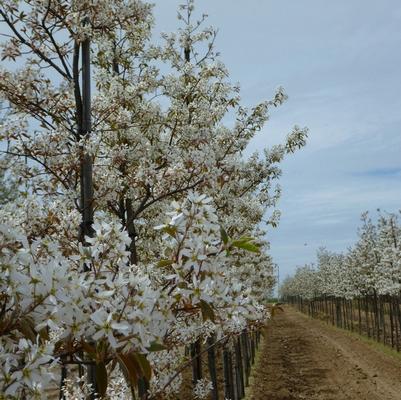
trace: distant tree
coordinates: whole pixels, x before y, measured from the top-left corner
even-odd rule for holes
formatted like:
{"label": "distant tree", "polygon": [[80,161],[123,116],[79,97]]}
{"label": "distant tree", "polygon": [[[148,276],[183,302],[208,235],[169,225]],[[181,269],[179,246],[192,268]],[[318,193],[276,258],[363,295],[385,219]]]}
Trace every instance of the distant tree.
{"label": "distant tree", "polygon": [[[379,212],[379,217],[376,224],[366,211],[361,217],[362,223],[358,230],[358,240],[344,255],[330,252],[323,248],[317,253],[317,264],[313,274],[309,276],[309,269],[297,268],[296,273],[287,279],[280,289],[283,296],[298,295],[307,298],[322,295],[338,297],[355,298],[367,295],[399,295],[401,288],[401,227],[399,214]],[[316,288],[315,292],[310,291],[311,286]]]}

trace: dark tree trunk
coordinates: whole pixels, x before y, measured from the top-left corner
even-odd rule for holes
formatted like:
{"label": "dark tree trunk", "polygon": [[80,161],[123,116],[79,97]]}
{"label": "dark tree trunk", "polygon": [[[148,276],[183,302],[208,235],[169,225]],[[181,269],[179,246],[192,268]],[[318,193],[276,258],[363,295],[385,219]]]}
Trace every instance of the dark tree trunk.
{"label": "dark tree trunk", "polygon": [[242,345],[244,358],[245,378],[245,385],[248,386],[249,382],[249,378],[251,366],[249,352],[249,347],[248,332],[245,330],[241,335]]}
{"label": "dark tree trunk", "polygon": [[[91,81],[90,40],[86,39],[81,43],[82,59],[82,95],[79,94],[79,80],[77,64],[79,56],[79,44],[75,44],[74,63],[74,74],[75,90],[78,137],[80,139],[85,136],[89,136],[91,131]],[[85,237],[92,237],[94,232],[92,227],[93,223],[93,164],[91,156],[87,153],[85,148],[82,147],[80,157],[80,207],[82,216],[79,235],[80,242],[85,246],[87,245]],[[87,365],[87,377],[88,383],[92,385],[94,392],[98,391],[96,380],[96,365]],[[88,271],[91,266],[84,264],[84,271]],[[95,393],[90,396],[90,400],[95,400]]]}
{"label": "dark tree trunk", "polygon": [[241,399],[244,397],[245,393],[244,385],[243,372],[243,362],[240,342],[240,338],[239,337],[235,339],[235,361],[236,379],[236,383],[238,395],[238,398]]}
{"label": "dark tree trunk", "polygon": [[361,309],[361,300],[359,296],[357,300],[358,308],[358,329],[360,336],[362,333],[362,326]]}
{"label": "dark tree trunk", "polygon": [[234,399],[233,381],[232,364],[231,354],[230,350],[226,347],[224,347],[223,350],[223,362],[224,384],[224,393],[225,399]]}
{"label": "dark tree trunk", "polygon": [[393,315],[395,328],[396,340],[396,350],[398,351],[400,350],[399,343],[399,325],[397,321],[397,300],[396,302],[397,297],[393,297],[392,299],[393,309]]}
{"label": "dark tree trunk", "polygon": [[378,302],[378,298],[376,290],[374,290],[373,302],[373,306],[374,320],[376,331],[376,339],[379,343],[380,341],[380,337],[381,331],[380,333],[379,315]]}
{"label": "dark tree trunk", "polygon": [[193,386],[195,386],[198,380],[202,379],[202,373],[201,352],[201,344],[200,339],[197,339],[195,343],[191,344],[190,349],[190,354],[192,361],[192,378]]}
{"label": "dark tree trunk", "polygon": [[215,344],[215,340],[213,336],[210,336],[207,341],[208,349],[207,354],[208,352],[208,365],[211,383],[212,383],[213,387],[211,394],[211,399],[214,400],[218,400],[218,383],[217,378],[216,363]]}
{"label": "dark tree trunk", "polygon": [[128,234],[131,240],[129,248],[130,254],[130,260],[131,264],[137,264],[138,262],[138,257],[136,245],[136,231],[134,223],[134,214],[132,205],[132,201],[128,198],[126,201],[126,209],[127,215],[126,222],[126,226]]}
{"label": "dark tree trunk", "polygon": [[366,295],[365,298],[365,310],[366,324],[367,334],[370,339],[371,336],[370,331],[369,314],[369,306],[368,295]]}
{"label": "dark tree trunk", "polygon": [[389,305],[389,317],[390,321],[391,339],[391,347],[394,348],[394,329],[393,310],[393,302],[391,297],[389,295],[388,299]]}
{"label": "dark tree trunk", "polygon": [[[80,179],[81,189],[81,209],[82,219],[80,233],[80,240],[85,246],[85,236],[93,237],[93,230],[92,226],[93,222],[93,165],[91,156],[86,151],[86,149],[82,148],[81,159]],[[79,137],[87,136],[90,135],[91,129],[91,79],[90,56],[90,42],[87,38],[82,44],[82,107],[78,129]]]}

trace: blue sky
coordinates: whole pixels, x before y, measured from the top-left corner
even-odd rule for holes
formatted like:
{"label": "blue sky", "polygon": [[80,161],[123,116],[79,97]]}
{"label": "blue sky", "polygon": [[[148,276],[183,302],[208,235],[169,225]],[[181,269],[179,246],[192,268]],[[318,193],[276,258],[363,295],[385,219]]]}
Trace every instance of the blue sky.
{"label": "blue sky", "polygon": [[[289,96],[287,103],[272,113],[270,122],[250,146],[251,151],[280,142],[295,124],[310,127],[310,137],[307,147],[284,162],[281,182],[283,193],[279,206],[282,216],[279,228],[268,233],[273,257],[280,266],[282,276],[291,273],[295,267],[314,260],[317,248],[323,245],[334,251],[344,250],[354,242],[361,212],[368,210],[374,213],[377,208],[394,212],[401,208],[401,3],[397,0],[340,0],[334,1],[300,0],[197,0],[197,11],[209,13],[209,23],[219,29],[217,47],[231,74],[232,81],[241,83],[243,103],[249,106],[272,96],[276,87],[282,84]],[[156,0],[156,13],[157,31],[170,31],[176,28],[176,0]]]}

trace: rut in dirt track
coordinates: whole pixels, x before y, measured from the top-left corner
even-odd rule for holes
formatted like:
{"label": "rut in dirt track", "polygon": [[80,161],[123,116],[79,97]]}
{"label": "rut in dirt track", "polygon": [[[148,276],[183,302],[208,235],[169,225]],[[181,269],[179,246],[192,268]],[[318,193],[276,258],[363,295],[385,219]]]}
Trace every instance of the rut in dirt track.
{"label": "rut in dirt track", "polygon": [[360,339],[344,331],[328,326],[321,321],[313,320],[287,306],[285,312],[277,315],[269,323],[258,363],[255,367],[253,375],[253,384],[247,399],[252,400],[401,400],[401,360],[389,356]]}

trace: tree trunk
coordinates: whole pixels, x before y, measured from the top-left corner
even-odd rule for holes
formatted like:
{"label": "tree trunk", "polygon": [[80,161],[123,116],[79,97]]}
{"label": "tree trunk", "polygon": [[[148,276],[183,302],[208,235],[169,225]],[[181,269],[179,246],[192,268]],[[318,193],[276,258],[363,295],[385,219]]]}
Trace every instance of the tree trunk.
{"label": "tree trunk", "polygon": [[207,341],[208,349],[207,354],[208,352],[208,365],[210,378],[212,383],[213,387],[211,394],[211,400],[218,400],[218,383],[217,378],[216,363],[215,344],[215,340],[214,336],[210,336]]}
{"label": "tree trunk", "polygon": [[238,392],[238,398],[241,399],[244,397],[245,393],[244,387],[243,370],[243,362],[241,348],[240,341],[240,337],[237,338],[233,340],[235,340],[235,361],[236,377]]}
{"label": "tree trunk", "polygon": [[[93,164],[91,155],[87,153],[85,148],[82,146],[80,157],[80,207],[82,216],[79,234],[79,239],[83,246],[87,245],[85,237],[92,237],[94,233],[92,225],[93,225]],[[82,56],[82,97],[78,96],[79,87],[75,87],[76,99],[76,105],[78,136],[80,140],[85,136],[89,136],[91,131],[91,81],[90,48],[90,41],[88,38],[83,41],[81,46]],[[94,363],[87,366],[87,379],[95,393],[98,391],[96,380],[96,367]],[[74,55],[79,58],[79,43],[74,47],[78,53]],[[74,76],[75,85],[79,84],[79,76]],[[90,266],[84,264],[84,271],[90,270]],[[96,399],[94,393],[89,396],[90,400]],[[74,67],[74,74],[79,72]]]}
{"label": "tree trunk", "polygon": [[198,380],[202,379],[202,373],[201,352],[201,344],[200,339],[197,339],[196,342],[191,344],[190,349],[190,354],[192,361],[192,379],[194,388]]}
{"label": "tree trunk", "polygon": [[244,358],[245,376],[245,385],[248,386],[249,384],[249,378],[251,366],[249,352],[249,346],[248,333],[245,329],[241,335]]}
{"label": "tree trunk", "polygon": [[361,323],[362,325],[361,310],[361,300],[359,296],[357,300],[358,308],[358,330],[360,335],[362,334],[362,330]]}
{"label": "tree trunk", "polygon": [[234,400],[233,380],[232,365],[231,353],[229,349],[227,347],[223,347],[223,361],[224,383],[224,395],[225,399],[229,399]]}
{"label": "tree trunk", "polygon": [[132,204],[132,200],[127,198],[126,203],[126,209],[127,215],[126,222],[126,226],[128,234],[131,240],[129,248],[130,254],[130,260],[131,264],[137,264],[138,262],[138,256],[136,246],[136,232],[134,222],[134,216]]}

